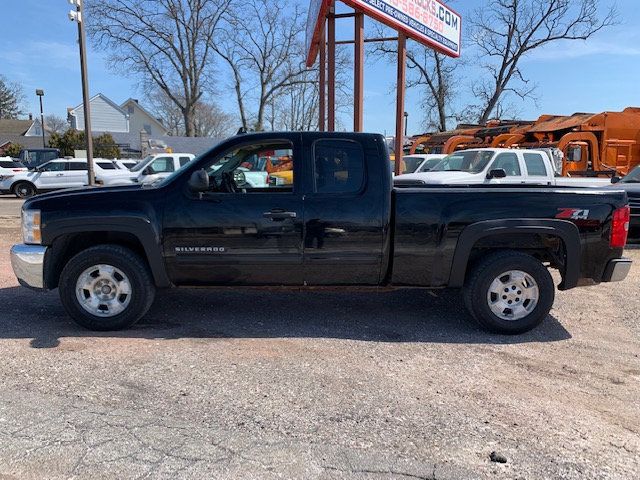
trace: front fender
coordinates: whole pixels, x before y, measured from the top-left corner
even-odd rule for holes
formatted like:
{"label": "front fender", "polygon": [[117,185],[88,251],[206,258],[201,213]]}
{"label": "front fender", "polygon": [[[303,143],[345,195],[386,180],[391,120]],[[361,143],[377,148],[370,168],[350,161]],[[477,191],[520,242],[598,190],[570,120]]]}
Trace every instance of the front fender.
{"label": "front fender", "polygon": [[138,239],[143,248],[155,282],[156,286],[163,288],[171,286],[166,270],[162,253],[161,235],[150,219],[142,215],[133,215],[129,216],[114,216],[92,217],[75,216],[71,218],[61,218],[49,221],[43,227],[43,244],[48,245],[53,245],[56,239],[66,236],[81,233],[108,233],[115,232],[131,234]]}

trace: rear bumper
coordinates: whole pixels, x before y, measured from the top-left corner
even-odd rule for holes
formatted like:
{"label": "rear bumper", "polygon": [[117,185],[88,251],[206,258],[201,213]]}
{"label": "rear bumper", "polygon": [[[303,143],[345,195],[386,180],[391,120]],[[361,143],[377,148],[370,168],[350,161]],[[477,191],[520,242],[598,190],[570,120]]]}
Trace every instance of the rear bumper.
{"label": "rear bumper", "polygon": [[26,287],[40,290],[44,289],[44,263],[47,247],[36,245],[19,244],[12,247],[10,252],[12,268],[20,284]]}
{"label": "rear bumper", "polygon": [[615,259],[610,261],[607,266],[604,273],[602,281],[605,282],[616,282],[623,281],[628,275],[632,265],[632,260],[627,258],[621,258],[619,259]]}

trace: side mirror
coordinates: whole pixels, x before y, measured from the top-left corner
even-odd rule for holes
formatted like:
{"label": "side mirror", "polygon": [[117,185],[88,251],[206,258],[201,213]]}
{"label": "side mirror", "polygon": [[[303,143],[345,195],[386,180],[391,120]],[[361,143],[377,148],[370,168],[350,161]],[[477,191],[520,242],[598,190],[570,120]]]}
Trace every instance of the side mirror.
{"label": "side mirror", "polygon": [[153,174],[153,169],[150,167],[146,167],[142,172],[143,175],[149,175]]}
{"label": "side mirror", "polygon": [[207,173],[203,168],[192,173],[188,185],[191,192],[195,193],[206,192],[209,188],[209,177]]}
{"label": "side mirror", "polygon": [[612,184],[616,184],[620,182],[621,180],[621,178],[617,176],[613,176],[615,177],[612,177],[611,182]]}
{"label": "side mirror", "polygon": [[497,179],[506,178],[507,176],[506,171],[503,169],[491,169],[487,175],[487,179]]}

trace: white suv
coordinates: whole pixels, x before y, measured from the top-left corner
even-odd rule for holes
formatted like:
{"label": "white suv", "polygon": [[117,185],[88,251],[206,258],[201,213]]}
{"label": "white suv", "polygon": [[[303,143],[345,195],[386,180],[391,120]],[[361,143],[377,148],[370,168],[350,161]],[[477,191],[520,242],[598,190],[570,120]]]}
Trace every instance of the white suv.
{"label": "white suv", "polygon": [[[31,171],[15,172],[9,175],[3,175],[0,184],[0,190],[4,193],[10,192],[21,198],[28,198],[40,192],[67,188],[80,187],[88,185],[88,177],[87,173],[88,165],[86,159],[56,159],[43,164]],[[110,160],[96,159],[94,163],[96,179],[102,183],[110,176],[122,171]]]}

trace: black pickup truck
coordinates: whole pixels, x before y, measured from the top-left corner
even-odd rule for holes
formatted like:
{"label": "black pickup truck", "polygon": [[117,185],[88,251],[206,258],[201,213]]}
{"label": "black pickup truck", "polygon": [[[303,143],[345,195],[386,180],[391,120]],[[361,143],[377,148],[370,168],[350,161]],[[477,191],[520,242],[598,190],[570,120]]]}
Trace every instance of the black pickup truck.
{"label": "black pickup truck", "polygon": [[369,133],[247,133],[228,139],[163,180],[151,185],[71,190],[34,197],[23,204],[23,244],[12,247],[12,266],[21,284],[38,289],[59,289],[61,300],[70,316],[88,329],[107,330],[128,327],[145,315],[153,301],[156,290],[176,286],[342,286],[460,288],[470,314],[486,329],[506,333],[521,333],[538,325],[551,310],[556,289],[548,268],[560,270],[559,290],[625,279],[632,262],[622,257],[630,218],[626,194],[620,191],[538,187],[470,186],[394,187],[384,137]]}

